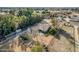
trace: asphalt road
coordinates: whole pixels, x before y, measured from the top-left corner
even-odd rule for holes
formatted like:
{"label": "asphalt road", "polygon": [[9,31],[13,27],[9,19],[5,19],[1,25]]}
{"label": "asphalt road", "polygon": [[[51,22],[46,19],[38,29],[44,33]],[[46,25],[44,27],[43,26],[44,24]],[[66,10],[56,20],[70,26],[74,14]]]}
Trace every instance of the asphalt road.
{"label": "asphalt road", "polygon": [[27,31],[27,29],[20,29],[22,30],[18,32],[14,32],[7,36],[5,36],[6,38],[7,39],[1,42],[0,41],[0,45],[3,45],[9,41],[10,41],[14,40],[12,39],[18,36]]}

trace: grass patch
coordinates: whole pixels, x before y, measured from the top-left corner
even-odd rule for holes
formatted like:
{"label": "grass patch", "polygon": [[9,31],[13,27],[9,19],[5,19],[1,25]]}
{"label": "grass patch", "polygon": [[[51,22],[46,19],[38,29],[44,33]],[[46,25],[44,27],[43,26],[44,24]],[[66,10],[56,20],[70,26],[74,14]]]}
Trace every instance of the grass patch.
{"label": "grass patch", "polygon": [[31,50],[33,51],[31,52],[43,52],[44,49],[43,48],[40,44],[40,42],[39,44],[38,42],[34,44]]}

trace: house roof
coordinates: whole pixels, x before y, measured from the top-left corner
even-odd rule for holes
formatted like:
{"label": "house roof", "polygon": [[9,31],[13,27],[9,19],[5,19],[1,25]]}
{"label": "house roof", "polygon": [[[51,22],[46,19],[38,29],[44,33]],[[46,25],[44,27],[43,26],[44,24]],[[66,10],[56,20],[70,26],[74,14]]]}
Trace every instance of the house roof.
{"label": "house roof", "polygon": [[79,21],[79,17],[73,17],[72,16],[71,21],[77,22],[75,21]]}
{"label": "house roof", "polygon": [[34,25],[35,26],[33,26],[29,28],[28,28],[27,32],[31,33],[31,31],[39,31],[37,30],[47,31],[50,27],[50,25],[45,21],[43,21],[39,23]]}
{"label": "house roof", "polygon": [[37,31],[39,30],[46,31],[48,30],[50,26],[46,21],[42,21],[41,23],[36,24],[36,25],[31,27],[32,30]]}

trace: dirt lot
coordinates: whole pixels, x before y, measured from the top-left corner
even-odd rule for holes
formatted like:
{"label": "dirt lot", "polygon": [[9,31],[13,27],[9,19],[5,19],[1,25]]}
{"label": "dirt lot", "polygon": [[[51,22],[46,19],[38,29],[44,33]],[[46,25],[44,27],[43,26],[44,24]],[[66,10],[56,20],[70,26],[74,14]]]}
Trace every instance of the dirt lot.
{"label": "dirt lot", "polygon": [[56,37],[54,35],[54,37],[48,47],[49,51],[58,52],[64,52],[62,51],[66,52],[70,52],[74,51],[74,45],[73,34],[72,36],[73,32],[73,28],[69,27],[63,27],[62,29]]}

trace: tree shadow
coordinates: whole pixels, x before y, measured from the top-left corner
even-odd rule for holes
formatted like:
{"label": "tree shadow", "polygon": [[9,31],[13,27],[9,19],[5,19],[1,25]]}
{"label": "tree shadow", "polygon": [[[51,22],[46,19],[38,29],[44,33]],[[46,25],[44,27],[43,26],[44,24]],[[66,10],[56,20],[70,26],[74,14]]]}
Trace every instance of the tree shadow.
{"label": "tree shadow", "polygon": [[62,29],[58,29],[58,31],[54,36],[55,38],[60,40],[61,39],[60,36],[63,36],[73,44],[75,43],[74,37],[70,36],[72,35],[68,33]]}

